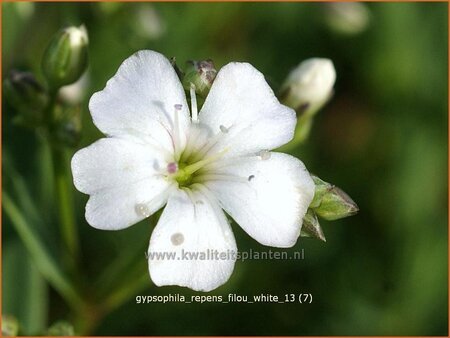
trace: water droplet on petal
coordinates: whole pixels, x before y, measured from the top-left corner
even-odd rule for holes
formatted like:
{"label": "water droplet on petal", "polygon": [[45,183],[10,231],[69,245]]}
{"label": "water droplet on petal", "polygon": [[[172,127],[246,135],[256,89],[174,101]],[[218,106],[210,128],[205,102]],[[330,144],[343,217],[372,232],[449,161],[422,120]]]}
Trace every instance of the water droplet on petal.
{"label": "water droplet on petal", "polygon": [[182,104],[175,104],[174,106],[176,110],[181,110],[182,108]]}
{"label": "water droplet on petal", "polygon": [[181,245],[184,241],[184,237],[183,234],[179,233],[176,233],[171,236],[171,239],[170,239],[173,245],[177,246]]}
{"label": "water droplet on petal", "polygon": [[205,204],[204,203],[202,200],[198,200],[197,199],[196,204],[201,205]]}
{"label": "water droplet on petal", "polygon": [[147,205],[145,204],[136,204],[135,209],[136,213],[140,216],[145,218],[150,216],[150,211]]}
{"label": "water droplet on petal", "polygon": [[255,178],[255,176],[254,175],[250,175],[248,178],[248,180],[249,182]]}
{"label": "water droplet on petal", "polygon": [[222,133],[228,133],[228,131],[229,129],[222,125],[220,125],[220,129]]}
{"label": "water droplet on petal", "polygon": [[267,150],[264,150],[260,151],[258,155],[260,156],[261,160],[266,160],[270,159],[271,155],[271,152]]}

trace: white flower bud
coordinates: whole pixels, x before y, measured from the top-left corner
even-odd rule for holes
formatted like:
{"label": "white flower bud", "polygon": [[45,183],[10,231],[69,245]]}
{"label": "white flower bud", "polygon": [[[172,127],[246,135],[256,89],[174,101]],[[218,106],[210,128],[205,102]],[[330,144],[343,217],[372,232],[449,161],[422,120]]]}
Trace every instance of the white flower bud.
{"label": "white flower bud", "polygon": [[366,30],[370,22],[370,13],[366,4],[359,2],[345,2],[341,3],[328,3],[324,4],[325,11],[324,14],[324,21],[333,32],[343,35],[355,35],[361,33]]}
{"label": "white flower bud", "polygon": [[59,31],[51,40],[44,54],[42,61],[42,69],[50,88],[53,90],[58,89],[63,86],[71,84],[78,80],[87,68],[88,58],[88,36],[85,26],[79,27],[69,27]]}
{"label": "white flower bud", "polygon": [[281,99],[284,104],[294,109],[300,114],[308,110],[312,114],[322,107],[331,96],[334,83],[336,78],[336,74],[334,66],[331,60],[323,58],[312,58],[304,61],[290,73],[283,85],[281,91]]}

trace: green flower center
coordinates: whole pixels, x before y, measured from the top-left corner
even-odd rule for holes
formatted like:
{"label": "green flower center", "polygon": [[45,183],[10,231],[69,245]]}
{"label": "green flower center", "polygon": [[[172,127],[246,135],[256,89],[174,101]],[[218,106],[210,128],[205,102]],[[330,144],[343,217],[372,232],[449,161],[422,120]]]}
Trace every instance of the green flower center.
{"label": "green flower center", "polygon": [[221,158],[227,151],[226,149],[213,155],[202,159],[197,159],[197,155],[196,157],[195,154],[191,154],[187,159],[183,160],[183,155],[178,163],[175,162],[169,163],[167,168],[169,175],[173,180],[177,181],[180,187],[188,187],[193,184],[202,182],[202,176],[208,172],[207,166]]}

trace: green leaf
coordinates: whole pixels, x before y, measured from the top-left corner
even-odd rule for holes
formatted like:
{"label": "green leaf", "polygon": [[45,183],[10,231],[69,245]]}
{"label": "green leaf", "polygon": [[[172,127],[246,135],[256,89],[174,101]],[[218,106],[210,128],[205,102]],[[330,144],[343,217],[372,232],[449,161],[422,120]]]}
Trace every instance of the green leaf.
{"label": "green leaf", "polygon": [[43,243],[42,239],[37,233],[34,226],[24,217],[17,205],[10,196],[9,193],[3,190],[2,193],[3,199],[3,209],[6,216],[10,219],[12,224],[16,230],[39,270],[47,280],[65,299],[71,306],[78,308],[82,306],[83,302],[75,287],[67,277],[58,263],[50,254],[47,247]]}
{"label": "green leaf", "polygon": [[48,290],[46,282],[34,264],[22,243],[17,240],[12,240],[7,242],[4,248],[3,265],[3,313],[14,316],[20,322],[22,334],[35,335],[43,331],[46,326],[48,306]]}

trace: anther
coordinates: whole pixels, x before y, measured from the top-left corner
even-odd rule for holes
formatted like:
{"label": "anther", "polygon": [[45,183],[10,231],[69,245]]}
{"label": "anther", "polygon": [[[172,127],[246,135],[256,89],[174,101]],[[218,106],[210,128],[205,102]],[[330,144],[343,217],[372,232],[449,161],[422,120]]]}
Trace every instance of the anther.
{"label": "anther", "polygon": [[173,174],[177,172],[178,168],[178,167],[177,163],[173,162],[172,162],[167,165],[167,171],[169,174]]}

